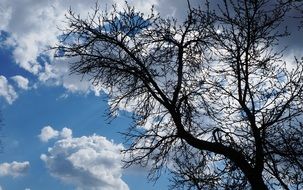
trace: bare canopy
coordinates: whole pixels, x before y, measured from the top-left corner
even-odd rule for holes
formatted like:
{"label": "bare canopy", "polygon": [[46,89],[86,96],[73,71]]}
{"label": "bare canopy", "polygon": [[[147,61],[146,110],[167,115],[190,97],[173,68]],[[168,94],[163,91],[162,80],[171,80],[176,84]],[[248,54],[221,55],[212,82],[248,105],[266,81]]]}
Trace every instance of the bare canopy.
{"label": "bare canopy", "polygon": [[138,164],[151,166],[150,177],[157,178],[162,168],[168,165],[172,175],[172,188],[203,189],[252,189],[256,190],[271,189],[303,189],[303,177],[303,67],[301,59],[286,60],[279,40],[291,34],[282,28],[288,13],[294,9],[295,3],[291,1],[245,0],[225,0],[220,4],[215,6],[208,2],[200,7],[188,7],[186,20],[182,23],[172,18],[162,18],[152,10],[149,15],[145,15],[126,5],[124,11],[118,11],[114,8],[112,12],[101,12],[98,8],[85,19],[70,11],[67,17],[69,27],[64,30],[61,43],[56,48],[58,57],[71,58],[71,72],[90,76],[94,85],[100,85],[106,89],[110,99],[111,114],[123,107],[132,112],[134,123],[124,134],[126,138],[125,162],[127,166]]}

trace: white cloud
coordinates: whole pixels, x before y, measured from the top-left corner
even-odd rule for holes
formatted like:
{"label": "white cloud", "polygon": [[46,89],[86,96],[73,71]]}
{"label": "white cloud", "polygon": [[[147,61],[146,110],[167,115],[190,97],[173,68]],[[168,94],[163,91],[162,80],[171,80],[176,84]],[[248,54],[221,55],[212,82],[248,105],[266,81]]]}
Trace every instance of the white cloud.
{"label": "white cloud", "polygon": [[26,78],[20,75],[17,75],[10,78],[15,81],[17,83],[18,87],[22,89],[27,90],[29,89],[29,80]]}
{"label": "white cloud", "polygon": [[[57,38],[62,32],[57,28],[64,28],[65,15],[70,6],[76,12],[85,17],[89,11],[91,11],[96,1],[94,0],[85,1],[81,0],[67,0],[63,1],[59,0],[50,1],[46,0],[30,0],[26,1],[12,0],[2,0],[0,7],[0,30],[3,30],[11,34],[4,44],[13,46],[13,54],[15,62],[22,68],[34,74],[44,83],[55,85],[61,85],[66,88],[68,92],[84,92],[84,94],[92,92],[98,96],[100,93],[101,87],[93,87],[86,78],[81,81],[81,76],[69,75],[68,66],[67,61],[61,60],[60,63],[53,60],[52,51],[45,51],[50,46],[57,44]],[[130,5],[134,5],[136,9],[145,12],[149,12],[151,7],[153,4],[158,5],[166,1],[152,0],[147,2],[144,0],[139,0],[137,1],[129,1]],[[116,0],[104,0],[100,3],[101,9],[109,8],[110,10],[112,4],[116,3],[120,9],[125,5],[124,1]],[[42,54],[49,55],[51,60],[43,60],[39,62],[37,60]],[[171,7],[178,5],[180,8],[183,1],[179,0],[178,3],[171,1],[167,4]]]}
{"label": "white cloud", "polygon": [[60,134],[61,138],[65,139],[72,138],[72,130],[68,128],[64,127],[61,131]]}
{"label": "white cloud", "polygon": [[[0,25],[0,29],[10,33],[10,37],[7,41],[10,45],[14,47],[13,54],[16,63],[22,68],[38,76],[43,69],[44,65],[36,61],[41,54],[47,54],[51,55],[52,51],[46,51],[49,46],[53,46],[57,42],[57,38],[61,32],[58,28],[62,27],[64,25],[65,15],[69,7],[82,15],[86,15],[89,10],[94,6],[95,0],[86,1],[78,0],[68,0],[64,1],[58,0],[51,1],[45,0],[30,0],[26,1],[12,0],[1,0],[0,13],[1,18]],[[106,2],[111,4],[111,0]]]}
{"label": "white cloud", "polygon": [[[44,83],[55,85],[61,85],[66,88],[68,92],[84,92],[84,94],[92,92],[99,96],[101,87],[93,87],[86,78],[81,81],[81,76],[69,75],[67,60],[60,60],[60,63],[53,60],[52,51],[45,51],[48,47],[56,44],[58,36],[63,32],[57,28],[63,28],[66,24],[65,14],[70,7],[77,13],[85,17],[89,11],[93,8],[96,1],[92,0],[82,1],[84,0],[55,0],[51,1],[47,0],[29,0],[25,1],[13,0],[2,0],[0,7],[0,30],[7,31],[10,35],[5,44],[10,44],[14,48],[13,53],[14,59],[17,64],[24,69],[34,74]],[[184,19],[187,7],[187,2],[183,0],[138,0],[134,1],[129,1],[129,4],[135,6],[136,9],[148,14],[152,5],[155,5],[155,9],[163,16],[173,16],[180,19]],[[102,10],[106,8],[111,9],[111,4],[117,3],[118,9],[122,9],[125,4],[123,0],[103,0],[99,2]],[[203,4],[198,0],[189,0],[193,7]],[[50,56],[50,60],[43,59],[39,63],[37,60],[42,54]]]}
{"label": "white cloud", "polygon": [[38,135],[39,139],[43,142],[47,142],[51,139],[67,139],[72,138],[72,130],[68,128],[64,127],[61,131],[58,131],[54,129],[50,126],[46,126],[42,128],[40,134]]}
{"label": "white cloud", "polygon": [[50,126],[45,126],[45,127],[41,129],[41,133],[38,136],[42,142],[48,142],[50,139],[55,138],[59,136],[59,132],[55,130]]}
{"label": "white cloud", "polygon": [[7,176],[18,177],[24,175],[25,175],[28,170],[30,166],[30,165],[28,161],[22,162],[18,162],[14,161],[11,163],[4,163],[0,164],[0,176]]}
{"label": "white cloud", "polygon": [[[44,161],[51,175],[66,183],[75,185],[78,190],[127,190],[129,189],[125,182],[121,178],[122,174],[121,163],[121,157],[120,150],[124,147],[120,144],[115,144],[104,137],[95,135],[91,136],[83,136],[79,138],[66,138],[57,141],[53,147],[49,148],[47,154],[42,154],[40,158]],[[71,136],[71,130],[64,129],[60,132]]]}
{"label": "white cloud", "polygon": [[50,64],[46,63],[45,66],[39,75],[39,80],[43,82],[44,84],[55,85],[59,85],[64,87],[68,92],[75,93],[79,92],[85,94],[92,92],[97,96],[101,95],[100,94],[101,88],[92,85],[86,76],[84,79],[81,75],[71,74],[70,75],[68,60],[64,58],[62,58],[54,61]]}
{"label": "white cloud", "polygon": [[14,100],[16,100],[18,96],[16,92],[13,87],[13,86],[10,85],[7,80],[5,76],[0,75],[0,98],[1,96],[10,104],[12,104]]}

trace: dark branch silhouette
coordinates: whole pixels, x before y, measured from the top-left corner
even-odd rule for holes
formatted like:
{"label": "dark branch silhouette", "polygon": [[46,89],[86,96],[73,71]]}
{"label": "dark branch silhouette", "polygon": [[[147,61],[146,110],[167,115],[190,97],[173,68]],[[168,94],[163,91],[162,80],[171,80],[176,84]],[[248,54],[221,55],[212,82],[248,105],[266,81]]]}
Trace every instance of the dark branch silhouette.
{"label": "dark branch silhouette", "polygon": [[302,105],[303,71],[302,60],[294,58],[293,63],[286,62],[279,40],[290,34],[281,27],[287,17],[287,13],[293,8],[293,1],[241,0],[225,0],[215,7],[207,2],[203,8],[188,7],[186,20],[182,23],[172,18],[162,18],[152,10],[149,15],[145,15],[128,6],[121,12],[115,9],[111,12],[102,12],[97,8],[86,20],[70,11],[67,17],[69,27],[64,30],[61,43],[56,48],[58,57],[71,58],[71,72],[90,76],[94,84],[104,86],[110,98],[111,114],[115,114],[122,106],[132,111],[134,123],[124,135],[127,139],[125,154],[126,167],[136,164],[151,167],[150,177],[157,180],[163,168],[168,166],[173,175],[171,188],[202,189],[252,189],[256,190],[271,189],[303,189],[303,183],[303,110]]}

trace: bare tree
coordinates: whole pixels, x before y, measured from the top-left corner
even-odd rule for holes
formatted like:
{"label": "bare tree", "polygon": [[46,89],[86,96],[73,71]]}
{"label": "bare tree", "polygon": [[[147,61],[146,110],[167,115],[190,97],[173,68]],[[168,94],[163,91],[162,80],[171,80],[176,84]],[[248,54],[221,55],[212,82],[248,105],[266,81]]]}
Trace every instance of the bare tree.
{"label": "bare tree", "polygon": [[287,189],[303,189],[303,142],[302,138],[303,128],[303,110],[302,105],[303,71],[302,60],[294,59],[291,64],[286,61],[278,39],[288,35],[288,31],[280,30],[293,1],[241,0],[224,0],[213,12],[211,4],[207,3],[203,8],[192,8],[189,3],[186,20],[181,24],[173,18],[165,19],[151,11],[150,15],[144,15],[128,5],[124,11],[102,12],[97,9],[85,19],[70,11],[68,17],[69,28],[64,29],[61,43],[56,47],[59,57],[71,58],[71,71],[77,73],[90,76],[94,84],[100,85],[108,90],[112,114],[124,106],[132,111],[134,123],[124,134],[127,138],[125,154],[127,166],[138,164],[151,166],[150,178],[158,178],[162,168],[168,165],[173,174],[172,188],[203,189],[243,189],[250,188],[255,190],[280,188]]}

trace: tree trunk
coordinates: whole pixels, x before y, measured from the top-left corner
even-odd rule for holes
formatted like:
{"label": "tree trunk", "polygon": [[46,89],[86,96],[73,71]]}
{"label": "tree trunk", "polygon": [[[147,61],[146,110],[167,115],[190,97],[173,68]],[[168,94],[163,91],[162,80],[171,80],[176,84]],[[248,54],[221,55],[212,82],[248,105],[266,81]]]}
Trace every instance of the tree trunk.
{"label": "tree trunk", "polygon": [[262,177],[262,174],[256,174],[258,173],[254,174],[252,174],[249,178],[248,176],[248,180],[251,185],[252,190],[268,190],[268,188],[266,184],[265,185],[264,181]]}

